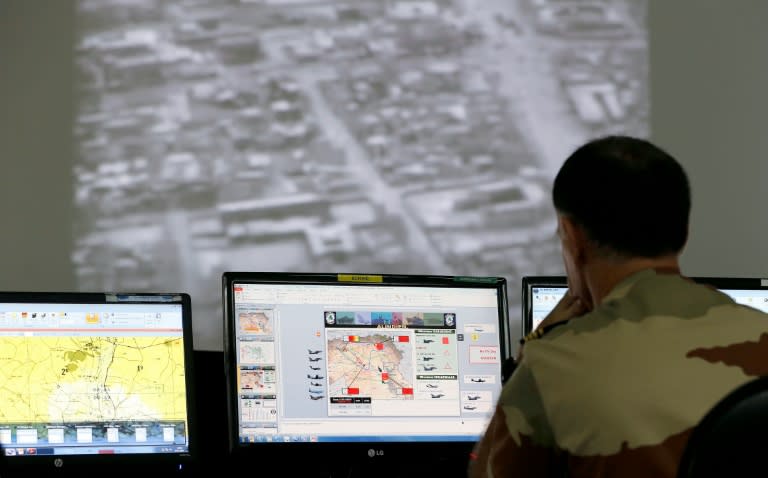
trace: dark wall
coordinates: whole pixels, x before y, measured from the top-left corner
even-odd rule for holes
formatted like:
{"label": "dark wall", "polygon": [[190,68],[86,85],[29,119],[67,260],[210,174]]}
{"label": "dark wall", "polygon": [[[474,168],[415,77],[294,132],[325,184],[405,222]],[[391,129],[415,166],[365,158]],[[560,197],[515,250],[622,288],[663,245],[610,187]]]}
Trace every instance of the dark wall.
{"label": "dark wall", "polygon": [[223,352],[213,351],[197,351],[194,353],[195,403],[198,420],[197,425],[199,468],[203,477],[208,472],[230,466],[229,457],[226,387],[225,382]]}

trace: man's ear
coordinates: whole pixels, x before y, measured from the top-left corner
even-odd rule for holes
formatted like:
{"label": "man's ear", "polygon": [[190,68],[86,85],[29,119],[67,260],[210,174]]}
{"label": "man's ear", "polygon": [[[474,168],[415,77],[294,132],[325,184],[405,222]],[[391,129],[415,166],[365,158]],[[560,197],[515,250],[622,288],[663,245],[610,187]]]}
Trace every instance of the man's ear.
{"label": "man's ear", "polygon": [[586,232],[582,226],[575,222],[568,216],[561,215],[559,217],[561,232],[563,239],[564,245],[569,248],[572,257],[577,265],[583,265],[587,258],[589,242]]}

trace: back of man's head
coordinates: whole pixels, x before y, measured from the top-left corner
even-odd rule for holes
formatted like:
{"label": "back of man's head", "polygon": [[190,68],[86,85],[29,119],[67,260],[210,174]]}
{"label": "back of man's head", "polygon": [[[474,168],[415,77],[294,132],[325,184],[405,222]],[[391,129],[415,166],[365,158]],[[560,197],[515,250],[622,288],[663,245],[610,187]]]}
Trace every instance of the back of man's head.
{"label": "back of man's head", "polygon": [[610,136],[591,141],[577,149],[565,162],[556,177],[553,189],[553,202],[557,211],[583,227],[589,238],[599,247],[624,257],[657,257],[681,252],[687,240],[689,214],[691,205],[689,181],[681,165],[669,154],[646,140],[623,136]]}

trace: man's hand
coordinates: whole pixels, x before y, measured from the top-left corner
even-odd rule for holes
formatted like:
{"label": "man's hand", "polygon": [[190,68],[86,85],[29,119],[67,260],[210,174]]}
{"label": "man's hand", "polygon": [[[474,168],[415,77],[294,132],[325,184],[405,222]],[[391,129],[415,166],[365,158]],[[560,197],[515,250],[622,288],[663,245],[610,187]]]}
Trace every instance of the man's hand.
{"label": "man's hand", "polygon": [[583,300],[576,296],[571,294],[569,289],[556,305],[537,327],[537,331],[543,329],[557,323],[563,322],[582,315],[589,311],[589,307]]}

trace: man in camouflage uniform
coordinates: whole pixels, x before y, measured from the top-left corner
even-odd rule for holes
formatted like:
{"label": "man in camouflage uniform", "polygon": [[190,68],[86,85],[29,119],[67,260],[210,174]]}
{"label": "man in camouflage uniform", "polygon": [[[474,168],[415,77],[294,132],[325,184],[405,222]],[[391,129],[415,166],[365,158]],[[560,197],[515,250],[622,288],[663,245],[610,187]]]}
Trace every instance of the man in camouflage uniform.
{"label": "man in camouflage uniform", "polygon": [[713,405],[740,384],[768,372],[768,314],[735,303],[731,298],[709,287],[695,283],[680,274],[678,258],[687,240],[690,194],[686,173],[674,158],[647,141],[626,137],[606,137],[585,144],[567,159],[554,181],[553,196],[569,291],[536,332],[526,340],[518,367],[504,387],[491,422],[473,454],[469,476],[510,477],[568,476],[573,477],[675,477],[683,450],[693,428]]}

